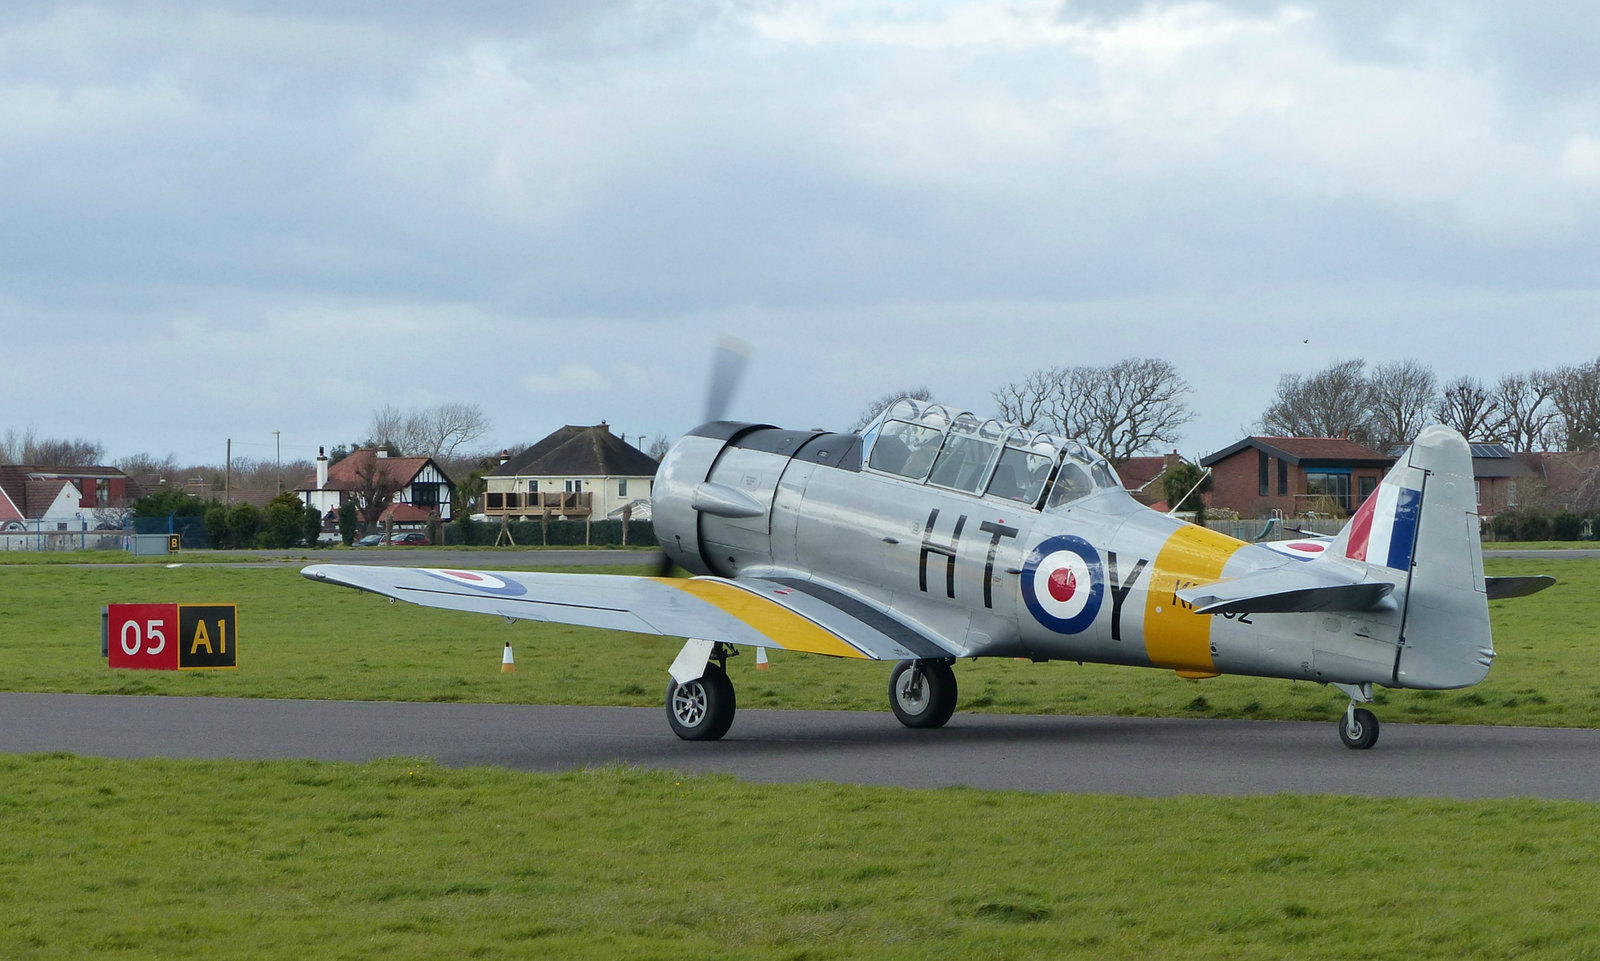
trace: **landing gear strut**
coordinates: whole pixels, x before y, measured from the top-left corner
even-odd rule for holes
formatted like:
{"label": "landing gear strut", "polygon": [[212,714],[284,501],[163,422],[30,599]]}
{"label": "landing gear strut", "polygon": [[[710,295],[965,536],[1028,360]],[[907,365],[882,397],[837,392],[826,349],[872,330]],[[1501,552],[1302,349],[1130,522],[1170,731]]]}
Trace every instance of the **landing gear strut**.
{"label": "landing gear strut", "polygon": [[1369,749],[1378,741],[1380,726],[1373,712],[1365,708],[1356,707],[1357,703],[1370,703],[1373,699],[1372,686],[1369,682],[1358,685],[1334,684],[1337,688],[1350,696],[1351,700],[1338,724],[1340,739],[1350,749]]}
{"label": "landing gear strut", "polygon": [[889,685],[890,705],[897,719],[908,728],[935,728],[943,726],[952,716],[957,701],[957,683],[949,661],[932,659],[901,660],[891,675]]}
{"label": "landing gear strut", "polygon": [[[734,688],[725,670],[725,659],[733,652],[724,646],[690,640],[679,660],[693,660],[686,657],[696,645],[704,645],[699,676],[681,682],[674,677],[667,686],[665,701],[669,724],[676,735],[685,740],[715,740],[725,736],[732,723],[736,708]],[[696,673],[693,669],[679,672],[675,663],[675,673]]]}

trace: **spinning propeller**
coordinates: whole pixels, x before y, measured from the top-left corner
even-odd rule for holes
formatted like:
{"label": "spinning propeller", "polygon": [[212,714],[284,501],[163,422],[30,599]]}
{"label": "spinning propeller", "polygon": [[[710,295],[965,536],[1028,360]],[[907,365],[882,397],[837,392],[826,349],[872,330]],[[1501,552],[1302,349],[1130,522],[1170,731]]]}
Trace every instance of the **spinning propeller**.
{"label": "spinning propeller", "polygon": [[[720,335],[714,348],[709,376],[705,406],[700,423],[708,423],[725,419],[734,393],[749,361],[750,349],[748,344],[729,335]],[[659,577],[670,576],[673,564],[664,551],[655,574]]]}

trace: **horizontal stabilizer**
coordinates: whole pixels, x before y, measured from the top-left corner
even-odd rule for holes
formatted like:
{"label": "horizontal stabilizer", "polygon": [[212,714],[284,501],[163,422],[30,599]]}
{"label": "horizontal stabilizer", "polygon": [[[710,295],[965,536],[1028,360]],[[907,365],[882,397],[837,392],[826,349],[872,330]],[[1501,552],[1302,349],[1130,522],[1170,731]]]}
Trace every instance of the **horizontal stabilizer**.
{"label": "horizontal stabilizer", "polygon": [[1343,581],[1307,566],[1295,565],[1288,569],[1281,568],[1177,591],[1177,597],[1200,614],[1274,613],[1369,610],[1384,604],[1394,589],[1393,583],[1378,581]]}
{"label": "horizontal stabilizer", "polygon": [[1361,611],[1373,609],[1393,592],[1394,584],[1369,582],[1332,587],[1306,588],[1239,598],[1197,598],[1196,614],[1280,613],[1334,611]]}
{"label": "horizontal stabilizer", "polygon": [[1556,578],[1546,575],[1527,576],[1485,577],[1485,586],[1488,599],[1493,600],[1527,596],[1543,590],[1555,584]]}

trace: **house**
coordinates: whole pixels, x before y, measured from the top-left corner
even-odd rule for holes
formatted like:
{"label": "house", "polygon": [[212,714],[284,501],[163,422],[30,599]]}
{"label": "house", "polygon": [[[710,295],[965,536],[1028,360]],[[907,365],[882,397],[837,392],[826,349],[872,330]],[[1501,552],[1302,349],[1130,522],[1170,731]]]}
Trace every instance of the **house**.
{"label": "house", "polygon": [[358,505],[378,487],[396,490],[391,504],[378,518],[361,519],[374,524],[392,521],[397,527],[420,527],[436,513],[441,521],[450,521],[455,485],[431,457],[390,457],[386,450],[357,449],[331,466],[323,448],[319,448],[315,477],[307,478],[295,491],[304,503],[315,508],[326,518],[335,514],[345,501],[354,499]]}
{"label": "house", "polygon": [[[1542,454],[1512,453],[1504,444],[1490,443],[1472,443],[1471,450],[1475,482],[1477,510],[1480,516],[1490,517],[1508,508],[1529,502],[1535,486],[1541,486],[1543,461]],[[1404,452],[1402,447],[1396,454]]]}
{"label": "house", "polygon": [[143,493],[142,488],[118,468],[95,465],[86,466],[0,465],[0,529],[91,530],[104,524],[120,525],[120,518],[109,514],[124,510]]}
{"label": "house", "polygon": [[620,512],[625,505],[639,506],[650,498],[658,462],[611,432],[605,421],[593,426],[565,426],[514,456],[507,452],[498,467],[485,476],[485,513],[490,519],[585,518],[601,519]]}
{"label": "house", "polygon": [[1213,470],[1213,489],[1205,499],[1210,507],[1236,510],[1241,517],[1266,517],[1278,512],[1287,517],[1311,514],[1351,514],[1375,489],[1395,459],[1345,439],[1293,437],[1252,436],[1200,459],[1200,464]]}
{"label": "house", "polygon": [[1161,510],[1165,510],[1165,494],[1162,483],[1169,471],[1188,462],[1174,451],[1163,455],[1131,457],[1117,466],[1116,471],[1125,489],[1139,502],[1152,507],[1159,505]]}
{"label": "house", "polygon": [[1600,451],[1511,452],[1500,444],[1472,444],[1479,515],[1489,517],[1511,508],[1524,507],[1554,513],[1568,512],[1587,513],[1600,506]]}

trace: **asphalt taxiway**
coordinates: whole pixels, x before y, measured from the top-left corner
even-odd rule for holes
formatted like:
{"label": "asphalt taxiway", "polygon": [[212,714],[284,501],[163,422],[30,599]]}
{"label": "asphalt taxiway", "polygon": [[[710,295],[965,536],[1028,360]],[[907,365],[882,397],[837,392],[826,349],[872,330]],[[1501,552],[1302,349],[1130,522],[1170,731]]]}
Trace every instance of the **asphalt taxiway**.
{"label": "asphalt taxiway", "polygon": [[525,770],[554,771],[617,763],[684,771],[720,772],[757,782],[823,781],[925,787],[958,785],[1043,792],[1156,796],[1290,793],[1458,798],[1530,797],[1600,801],[1600,731],[1385,723],[1378,746],[1363,752],[1343,748],[1333,723],[959,714],[941,731],[902,728],[888,712],[740,710],[729,736],[720,742],[685,742],[671,734],[661,708],[313,701],[0,693],[0,753],[61,752],[124,758],[306,758],[358,762],[389,756],[427,756],[449,766],[496,765]]}

